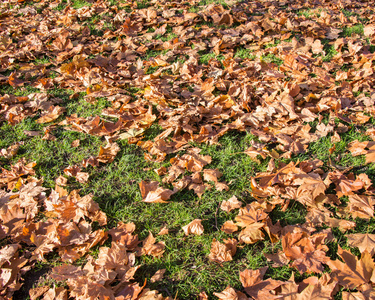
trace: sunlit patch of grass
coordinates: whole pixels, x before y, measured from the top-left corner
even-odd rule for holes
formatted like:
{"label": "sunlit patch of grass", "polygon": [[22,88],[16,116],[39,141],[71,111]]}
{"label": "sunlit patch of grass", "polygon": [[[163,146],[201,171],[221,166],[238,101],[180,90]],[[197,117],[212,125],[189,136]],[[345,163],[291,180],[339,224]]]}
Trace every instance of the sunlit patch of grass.
{"label": "sunlit patch of grass", "polygon": [[149,7],[152,4],[148,3],[151,1],[147,0],[141,0],[143,1],[139,1],[135,2],[137,3],[137,9],[141,9]]}
{"label": "sunlit patch of grass", "polygon": [[278,65],[279,66],[281,66],[283,64],[283,60],[276,56],[276,55],[270,53],[266,55],[261,58],[264,62],[270,63],[274,63]]}
{"label": "sunlit patch of grass", "polygon": [[327,49],[326,51],[325,49],[326,54],[322,59],[323,62],[327,62],[331,60],[337,53],[338,55],[338,53],[335,49],[333,45],[330,45]]}
{"label": "sunlit patch of grass", "polygon": [[218,59],[216,60],[220,61],[224,59],[224,56],[220,55],[216,55],[215,53],[211,52],[210,53],[202,54],[199,59],[199,61],[201,64],[205,64],[207,65],[209,63],[210,59]]}
{"label": "sunlit patch of grass", "polygon": [[252,52],[251,50],[242,47],[238,47],[236,51],[234,57],[235,58],[248,59],[252,60],[256,58],[256,57]]}
{"label": "sunlit patch of grass", "polygon": [[364,33],[364,25],[360,23],[349,27],[344,27],[342,32],[341,35],[345,37],[349,37],[353,35],[354,34],[363,35]]}
{"label": "sunlit patch of grass", "polygon": [[40,90],[31,86],[27,85],[26,85],[22,87],[15,88],[7,84],[5,85],[0,86],[0,94],[2,95],[7,94],[11,94],[17,96],[27,96],[33,93],[40,93]]}
{"label": "sunlit patch of grass", "polygon": [[84,7],[84,6],[88,6],[88,7],[92,6],[92,3],[88,2],[84,0],[73,0],[72,2],[72,6],[74,9],[78,9]]}

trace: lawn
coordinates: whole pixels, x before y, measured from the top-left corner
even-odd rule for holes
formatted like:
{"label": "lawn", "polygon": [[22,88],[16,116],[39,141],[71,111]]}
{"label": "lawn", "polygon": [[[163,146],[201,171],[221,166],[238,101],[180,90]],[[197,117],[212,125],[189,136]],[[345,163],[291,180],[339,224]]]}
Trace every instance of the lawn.
{"label": "lawn", "polygon": [[375,299],[375,220],[374,216],[375,140],[375,8],[363,1],[314,3],[307,7],[307,1],[279,1],[193,0],[189,1],[61,0],[5,0],[0,3],[0,232],[0,298],[6,299]]}

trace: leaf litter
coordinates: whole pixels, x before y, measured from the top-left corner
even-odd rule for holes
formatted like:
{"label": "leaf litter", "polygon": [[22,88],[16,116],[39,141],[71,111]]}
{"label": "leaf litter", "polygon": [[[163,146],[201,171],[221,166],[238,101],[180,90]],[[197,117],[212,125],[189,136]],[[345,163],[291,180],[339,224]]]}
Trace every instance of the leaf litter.
{"label": "leaf litter", "polygon": [[[244,203],[235,196],[221,203],[220,208],[228,214],[238,209],[236,216],[226,221],[220,230],[231,236],[221,241],[213,239],[208,259],[221,266],[235,258],[238,247],[267,239],[273,244],[281,241],[281,250],[264,256],[275,266],[288,266],[309,277],[296,281],[294,274],[285,282],[267,276],[267,267],[240,271],[241,292],[230,286],[212,294],[220,299],[332,299],[342,288],[342,299],[373,299],[375,283],[373,233],[348,233],[356,227],[357,219],[372,220],[374,216],[374,188],[369,176],[341,169],[316,158],[286,163],[282,161],[307,153],[309,144],[330,136],[332,143],[340,143],[342,134],[352,128],[366,125],[368,140],[351,142],[346,149],[353,157],[365,155],[365,165],[375,162],[374,107],[374,45],[375,41],[374,8],[361,1],[315,2],[306,13],[305,1],[228,1],[224,4],[203,5],[197,0],[188,2],[150,1],[145,9],[135,2],[89,1],[79,8],[62,1],[42,0],[33,2],[8,0],[0,5],[1,32],[0,47],[1,75],[0,122],[15,126],[28,117],[44,127],[43,140],[57,140],[53,132],[59,128],[101,137],[108,143],[98,149],[98,155],[83,159],[82,164],[65,167],[64,174],[85,185],[91,178],[83,169],[113,162],[121,149],[116,140],[125,140],[143,150],[145,160],[159,163],[169,160],[170,166],[155,169],[162,182],[142,180],[139,185],[143,201],[152,205],[176,200],[172,196],[185,189],[192,190],[200,199],[207,190],[230,191],[230,183],[218,180],[226,174],[210,167],[212,156],[200,154],[199,144],[219,145],[219,138],[231,131],[249,132],[258,139],[242,152],[258,163],[270,158],[266,172],[257,173],[248,181],[253,202]],[[106,232],[107,217],[90,194],[81,196],[78,190],[69,188],[70,179],[56,175],[56,188],[43,188],[43,178],[35,177],[35,162],[27,162],[23,159],[12,165],[10,160],[18,154],[20,143],[0,150],[2,169],[0,177],[1,298],[8,299],[23,286],[23,276],[52,253],[56,253],[63,264],[52,268],[51,279],[65,282],[65,286],[42,286],[29,290],[31,299],[173,299],[150,289],[147,282],[136,282],[134,276],[139,268],[136,258],[144,254],[159,258],[169,249],[163,240],[158,242],[151,231],[144,241],[139,240],[134,223],[121,223]],[[54,88],[74,90],[69,101],[76,101],[80,93],[85,93],[84,101],[91,103],[104,96],[111,104],[98,115],[84,117],[68,113],[63,100],[50,93]],[[307,209],[306,223],[284,226],[269,217],[277,209],[286,212],[292,203],[298,203]],[[335,242],[332,228],[337,228],[346,236],[349,246],[359,248],[360,257],[339,246],[335,261],[329,256],[327,243]],[[181,228],[188,235],[205,235],[200,218]],[[154,124],[158,124],[163,131],[151,140],[145,140],[145,133]],[[96,32],[85,21],[100,15]],[[159,269],[150,282],[161,281],[167,270]],[[21,97],[15,90],[31,87],[33,92]],[[25,131],[28,137],[42,135],[42,131]],[[165,226],[158,235],[171,234]],[[42,57],[47,57],[47,63],[34,63]],[[80,147],[80,140],[75,140],[71,146]],[[99,252],[95,257],[90,251],[96,247]],[[199,8],[197,12],[190,11],[193,4]],[[83,257],[86,262],[79,265],[75,263]],[[360,24],[361,31],[349,30]],[[207,299],[207,294],[202,290],[200,298]],[[110,236],[111,243],[103,246]]]}

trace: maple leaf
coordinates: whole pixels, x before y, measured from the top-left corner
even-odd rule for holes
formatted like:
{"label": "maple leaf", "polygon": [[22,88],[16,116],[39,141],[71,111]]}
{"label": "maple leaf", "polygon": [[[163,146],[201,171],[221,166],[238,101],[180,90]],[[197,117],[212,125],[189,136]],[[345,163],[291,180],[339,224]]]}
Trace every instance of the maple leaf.
{"label": "maple leaf", "polygon": [[58,106],[52,106],[48,109],[49,110],[42,113],[40,118],[38,119],[37,120],[38,123],[47,123],[57,119],[65,110],[66,109]]}
{"label": "maple leaf", "polygon": [[307,272],[311,272],[322,273],[324,269],[323,263],[327,263],[329,259],[322,250],[327,250],[322,244],[325,239],[329,239],[329,236],[327,232],[319,233],[315,235],[310,236],[307,232],[302,230],[298,228],[295,228],[295,232],[289,232],[285,234],[282,238],[282,242],[283,248],[285,255],[288,259],[294,259],[292,266],[296,267],[301,273]]}
{"label": "maple leaf", "polygon": [[168,200],[174,193],[174,191],[160,187],[159,188],[159,183],[155,181],[151,181],[150,183],[146,183],[146,182],[142,180],[139,184],[143,201],[149,203],[169,203],[165,200]]}
{"label": "maple leaf", "polygon": [[201,219],[196,219],[194,220],[182,228],[186,236],[187,235],[191,234],[198,235],[202,235],[204,230],[203,226],[201,223]]}
{"label": "maple leaf", "polygon": [[374,215],[374,206],[375,202],[374,197],[370,196],[360,195],[354,194],[356,195],[349,195],[349,203],[346,209],[345,210],[348,214],[352,215],[353,218],[359,217],[360,218],[369,219],[373,217]]}
{"label": "maple leaf", "polygon": [[271,279],[263,280],[263,277],[268,267],[264,267],[256,270],[247,269],[241,272],[240,273],[240,280],[247,294],[255,299],[275,299],[279,298],[275,295],[272,295],[270,292],[279,287],[283,282]]}
{"label": "maple leaf", "polygon": [[53,287],[48,289],[44,294],[43,300],[54,300],[52,299],[59,300],[66,300],[68,297],[68,290],[63,287]]}
{"label": "maple leaf", "polygon": [[216,262],[220,263],[228,261],[231,261],[236,252],[236,249],[237,241],[233,239],[224,240],[224,244],[219,242],[215,239],[213,239],[209,256],[209,259]]}
{"label": "maple leaf", "polygon": [[249,244],[253,244],[260,240],[263,240],[265,235],[264,234],[261,230],[265,225],[266,224],[262,223],[256,222],[258,223],[253,223],[245,227],[240,233],[238,237],[239,241],[243,243]]}
{"label": "maple leaf", "polygon": [[348,240],[348,244],[353,247],[358,247],[361,253],[364,253],[366,250],[372,256],[374,255],[375,251],[375,234],[371,234],[365,233],[367,234],[356,233],[358,234],[351,234],[347,235]]}
{"label": "maple leaf", "polygon": [[356,227],[356,223],[355,222],[343,219],[339,219],[331,217],[332,212],[325,208],[321,208],[317,209],[314,208],[310,210],[306,216],[306,220],[311,223],[315,226],[320,226],[323,224],[325,224],[331,227],[337,227],[343,232],[352,229]]}
{"label": "maple leaf", "polygon": [[326,262],[328,266],[332,269],[332,276],[343,286],[350,289],[354,289],[363,284],[369,283],[374,270],[374,262],[371,257],[371,256],[367,251],[363,252],[360,259],[359,259],[348,251],[344,250],[339,246],[338,250],[338,254],[343,261],[336,260],[334,261],[330,260]]}
{"label": "maple leaf", "polygon": [[247,227],[247,226],[262,220],[267,219],[268,215],[262,208],[258,209],[253,206],[248,204],[246,207],[240,209],[239,213],[236,217],[235,220],[237,225],[243,227]]}
{"label": "maple leaf", "polygon": [[137,237],[139,236],[131,234],[134,232],[135,228],[135,224],[133,223],[128,223],[126,224],[122,222],[119,222],[116,228],[113,228],[108,231],[108,234],[111,235],[113,241],[125,246],[128,250],[134,250],[137,246],[139,242]]}
{"label": "maple leaf", "polygon": [[165,235],[169,234],[169,229],[168,228],[164,226],[159,232],[158,235]]}
{"label": "maple leaf", "polygon": [[299,285],[295,283],[294,278],[294,274],[292,274],[291,278],[285,283],[281,285],[281,292],[277,295],[284,299],[297,300],[320,299],[332,299],[332,295],[337,284],[337,282],[333,282],[329,277],[328,281],[323,275],[319,280],[317,277],[309,277],[306,283],[308,286],[304,287],[305,281]]}
{"label": "maple leaf", "polygon": [[0,152],[0,156],[5,157],[3,158],[9,159],[13,157],[17,154],[18,150],[19,150],[20,144],[15,144],[5,149],[1,149]]}
{"label": "maple leaf", "polygon": [[218,177],[219,179],[222,175],[222,173],[216,169],[204,169],[203,172],[203,177],[205,181],[212,181],[216,183],[218,182]]}
{"label": "maple leaf", "polygon": [[238,230],[238,227],[233,221],[229,220],[231,221],[227,221],[222,225],[221,230],[222,231],[226,233],[230,234]]}
{"label": "maple leaf", "polygon": [[236,290],[229,286],[226,289],[219,293],[214,292],[213,294],[221,300],[244,300],[248,299],[245,294],[242,293]]}
{"label": "maple leaf", "polygon": [[141,253],[147,255],[151,255],[155,257],[160,257],[162,256],[164,252],[165,244],[164,242],[157,242],[156,244],[156,240],[153,236],[151,232],[150,232],[148,237],[143,241],[143,246],[141,250]]}
{"label": "maple leaf", "polygon": [[236,196],[232,196],[231,198],[226,201],[224,200],[221,204],[220,208],[225,211],[229,212],[234,209],[239,208],[242,206],[242,203],[238,200]]}
{"label": "maple leaf", "polygon": [[97,161],[104,163],[111,163],[114,159],[118,152],[121,150],[117,143],[109,143],[104,147],[100,146],[99,154],[96,158]]}
{"label": "maple leaf", "polygon": [[30,299],[32,300],[36,300],[37,299],[43,295],[49,290],[49,286],[44,286],[35,288],[29,290]]}

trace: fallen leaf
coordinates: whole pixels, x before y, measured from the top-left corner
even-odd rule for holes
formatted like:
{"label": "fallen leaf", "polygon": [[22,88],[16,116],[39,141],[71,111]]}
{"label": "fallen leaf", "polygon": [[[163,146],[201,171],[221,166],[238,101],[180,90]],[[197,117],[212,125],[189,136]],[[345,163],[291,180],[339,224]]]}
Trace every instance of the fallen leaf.
{"label": "fallen leaf", "polygon": [[227,261],[231,261],[236,252],[236,247],[237,243],[236,240],[227,240],[227,242],[223,244],[219,242],[214,239],[213,240],[209,256],[210,261],[215,261],[219,263],[222,263]]}
{"label": "fallen leaf", "polygon": [[221,205],[220,208],[225,211],[229,212],[234,209],[239,208],[242,206],[242,203],[238,200],[236,196],[232,196],[229,200],[226,201],[224,200]]}
{"label": "fallen leaf", "polygon": [[147,183],[144,181],[140,181],[139,185],[141,192],[142,197],[144,202],[151,203],[167,203],[167,201],[174,193],[173,191],[159,187],[159,183],[155,181],[149,182],[151,183]]}
{"label": "fallen leaf", "polygon": [[202,235],[204,230],[203,225],[202,227],[201,221],[200,219],[196,219],[194,220],[182,228],[184,231],[185,235],[193,234],[196,235]]}
{"label": "fallen leaf", "polygon": [[238,227],[233,221],[229,220],[230,221],[227,221],[222,225],[221,230],[222,231],[228,234],[230,234],[234,232],[238,231]]}
{"label": "fallen leaf", "polygon": [[366,234],[357,233],[355,234],[351,234],[347,235],[348,241],[348,245],[352,247],[358,247],[361,253],[364,253],[366,250],[372,257],[375,253],[375,234],[370,234],[366,233]]}
{"label": "fallen leaf", "polygon": [[153,282],[161,281],[163,278],[164,274],[166,271],[166,269],[161,269],[159,270],[150,278],[150,282],[155,283]]}

